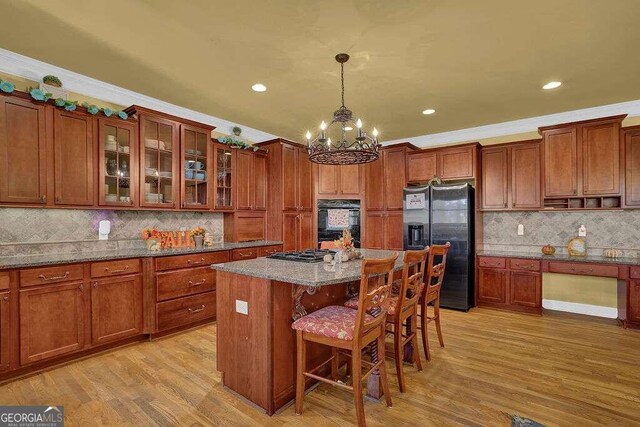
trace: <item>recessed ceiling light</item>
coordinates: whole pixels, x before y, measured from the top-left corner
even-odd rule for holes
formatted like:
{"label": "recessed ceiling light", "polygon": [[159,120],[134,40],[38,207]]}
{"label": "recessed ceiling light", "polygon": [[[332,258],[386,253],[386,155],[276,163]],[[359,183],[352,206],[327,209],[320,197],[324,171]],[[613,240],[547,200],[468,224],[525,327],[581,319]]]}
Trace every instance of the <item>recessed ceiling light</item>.
{"label": "recessed ceiling light", "polygon": [[267,90],[267,88],[264,84],[258,83],[257,83],[252,86],[252,89],[257,92],[263,92]]}
{"label": "recessed ceiling light", "polygon": [[346,131],[350,131],[354,129],[350,126],[348,126],[344,127],[345,132]]}
{"label": "recessed ceiling light", "polygon": [[548,90],[554,89],[557,88],[562,85],[562,82],[556,81],[552,81],[542,86],[543,89]]}
{"label": "recessed ceiling light", "polygon": [[422,111],[422,114],[426,115],[430,115],[435,113],[435,109],[427,109]]}

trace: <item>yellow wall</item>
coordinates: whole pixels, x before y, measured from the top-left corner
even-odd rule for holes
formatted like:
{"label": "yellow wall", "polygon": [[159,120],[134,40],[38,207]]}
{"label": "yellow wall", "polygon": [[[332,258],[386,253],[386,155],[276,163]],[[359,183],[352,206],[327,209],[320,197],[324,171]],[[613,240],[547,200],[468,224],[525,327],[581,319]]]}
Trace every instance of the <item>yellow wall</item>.
{"label": "yellow wall", "polygon": [[613,278],[604,278],[587,276],[569,275],[550,273],[544,273],[543,278],[543,299],[593,305],[613,308],[617,307],[617,279]]}

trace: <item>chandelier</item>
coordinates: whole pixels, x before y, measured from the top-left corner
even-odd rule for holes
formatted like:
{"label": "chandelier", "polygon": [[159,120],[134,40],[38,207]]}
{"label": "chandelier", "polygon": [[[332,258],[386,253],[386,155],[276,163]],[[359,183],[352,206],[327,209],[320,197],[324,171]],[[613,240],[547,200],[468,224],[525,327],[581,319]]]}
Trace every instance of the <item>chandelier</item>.
{"label": "chandelier", "polygon": [[[309,159],[314,163],[335,165],[358,164],[373,162],[379,158],[379,151],[378,130],[374,128],[371,136],[362,130],[362,120],[353,121],[353,113],[345,106],[344,97],[344,65],[349,59],[349,54],[341,53],[334,57],[341,67],[341,96],[342,104],[340,108],[333,113],[333,120],[327,125],[323,120],[320,126],[320,132],[313,140],[311,133],[307,131],[306,136]],[[332,141],[329,135],[332,128],[337,130],[335,137],[337,136],[336,141]],[[356,132],[355,138],[349,140],[348,133],[355,128]]]}

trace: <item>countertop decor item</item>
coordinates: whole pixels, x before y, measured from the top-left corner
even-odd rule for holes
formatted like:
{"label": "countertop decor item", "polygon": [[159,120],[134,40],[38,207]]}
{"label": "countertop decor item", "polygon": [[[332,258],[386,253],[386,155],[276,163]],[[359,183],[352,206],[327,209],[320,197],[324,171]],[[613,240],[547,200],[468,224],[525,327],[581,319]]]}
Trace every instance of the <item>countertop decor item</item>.
{"label": "countertop decor item", "polygon": [[206,230],[202,227],[196,227],[190,231],[190,234],[193,239],[195,243],[195,247],[197,248],[201,248],[203,247],[204,237]]}
{"label": "countertop decor item", "polygon": [[608,248],[603,251],[603,256],[607,258],[617,258],[621,256],[621,251],[614,248]]}
{"label": "countertop decor item", "polygon": [[[314,139],[308,130],[306,136],[309,159],[313,163],[338,165],[345,164],[359,164],[373,162],[379,158],[379,150],[378,131],[374,126],[371,137],[362,130],[362,123],[361,119],[353,120],[353,112],[345,106],[344,97],[344,64],[351,58],[345,53],[340,53],[334,57],[340,65],[341,71],[341,95],[342,105],[333,114],[333,118],[328,125],[323,120],[320,125],[320,132]],[[351,140],[347,134],[356,128],[356,136]],[[335,141],[330,140],[333,134]],[[334,133],[331,132],[333,126]]]}
{"label": "countertop decor item", "polygon": [[15,85],[13,83],[0,79],[0,91],[4,92],[5,93],[13,93],[15,89]]}
{"label": "countertop decor item", "polygon": [[567,253],[571,256],[579,256],[581,257],[586,256],[586,240],[582,237],[576,237],[570,241],[567,248]]}
{"label": "countertop decor item", "polygon": [[62,81],[57,77],[52,75],[47,75],[43,77],[42,82],[49,85],[59,88],[61,88],[63,85]]}
{"label": "countertop decor item", "polygon": [[542,247],[542,253],[545,255],[554,255],[556,251],[556,248],[553,246],[549,244],[548,244]]}

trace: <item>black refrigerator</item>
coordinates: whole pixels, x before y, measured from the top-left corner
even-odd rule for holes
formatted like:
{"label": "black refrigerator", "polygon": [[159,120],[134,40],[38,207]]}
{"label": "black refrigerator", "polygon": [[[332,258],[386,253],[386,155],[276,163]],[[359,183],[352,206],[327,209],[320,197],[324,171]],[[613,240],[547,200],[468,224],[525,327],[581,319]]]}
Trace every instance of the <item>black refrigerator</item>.
{"label": "black refrigerator", "polygon": [[421,249],[432,244],[444,244],[449,241],[451,245],[448,253],[444,279],[441,292],[441,307],[468,311],[474,303],[474,188],[468,184],[441,184],[419,187],[409,187],[404,190],[404,250]]}

